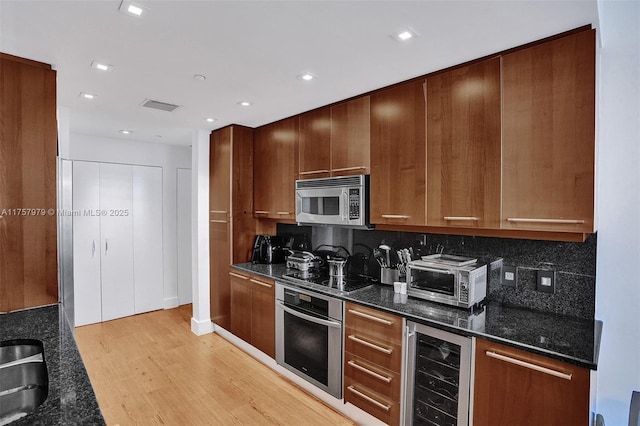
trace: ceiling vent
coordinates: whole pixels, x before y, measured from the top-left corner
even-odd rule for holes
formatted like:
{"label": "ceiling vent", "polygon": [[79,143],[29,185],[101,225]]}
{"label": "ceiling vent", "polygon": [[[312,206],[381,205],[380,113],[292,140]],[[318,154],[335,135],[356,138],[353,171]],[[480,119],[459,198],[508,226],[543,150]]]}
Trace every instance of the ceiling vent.
{"label": "ceiling vent", "polygon": [[180,107],[179,106],[179,105],[172,104],[158,101],[154,100],[146,99],[142,104],[143,107],[145,107],[164,111],[171,112]]}

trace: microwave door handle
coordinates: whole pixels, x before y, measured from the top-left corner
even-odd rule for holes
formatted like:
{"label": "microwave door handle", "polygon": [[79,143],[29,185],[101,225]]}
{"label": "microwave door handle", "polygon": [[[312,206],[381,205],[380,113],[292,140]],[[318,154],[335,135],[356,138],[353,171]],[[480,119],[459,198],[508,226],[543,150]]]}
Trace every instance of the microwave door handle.
{"label": "microwave door handle", "polygon": [[296,211],[295,209],[296,216],[302,213],[302,197],[298,191],[296,191]]}
{"label": "microwave door handle", "polygon": [[343,201],[342,206],[343,204],[342,219],[345,223],[348,220],[349,216],[349,197],[348,190],[346,189],[342,189],[342,193]]}
{"label": "microwave door handle", "polygon": [[421,267],[417,267],[413,268],[413,269],[426,271],[438,273],[454,274],[454,272],[450,270],[442,269],[438,269],[425,267],[419,266]]}

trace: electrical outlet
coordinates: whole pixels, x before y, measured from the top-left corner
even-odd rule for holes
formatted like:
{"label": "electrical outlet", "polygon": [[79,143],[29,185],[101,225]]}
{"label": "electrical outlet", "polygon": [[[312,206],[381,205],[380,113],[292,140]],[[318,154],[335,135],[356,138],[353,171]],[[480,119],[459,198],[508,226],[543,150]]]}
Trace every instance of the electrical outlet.
{"label": "electrical outlet", "polygon": [[551,293],[555,293],[555,270],[537,270],[537,291]]}
{"label": "electrical outlet", "polygon": [[517,281],[517,266],[510,266],[504,265],[502,269],[502,277],[501,282],[502,286],[516,287]]}

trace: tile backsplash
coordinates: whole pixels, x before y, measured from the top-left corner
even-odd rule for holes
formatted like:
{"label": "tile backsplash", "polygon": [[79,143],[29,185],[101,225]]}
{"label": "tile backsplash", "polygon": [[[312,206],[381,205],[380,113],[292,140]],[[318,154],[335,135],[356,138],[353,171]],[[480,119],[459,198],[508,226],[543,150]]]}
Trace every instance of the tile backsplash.
{"label": "tile backsplash", "polygon": [[[515,288],[501,285],[501,268],[493,271],[488,282],[488,299],[502,302],[506,305],[522,307],[587,319],[593,319],[595,314],[595,291],[597,234],[592,234],[582,243],[449,235],[439,234],[422,234],[405,232],[352,230],[348,233],[333,233],[333,244],[346,247],[353,252],[376,248],[383,242],[395,248],[412,247],[421,254],[435,253],[438,248],[442,247],[443,252],[481,258],[492,259],[503,258],[502,265],[517,267],[517,284]],[[326,228],[306,227],[295,230],[295,225],[278,225],[278,233],[297,232],[309,232],[314,249],[317,241],[326,244],[327,234]],[[555,273],[555,293],[550,293],[536,291],[537,269],[553,269]]]}

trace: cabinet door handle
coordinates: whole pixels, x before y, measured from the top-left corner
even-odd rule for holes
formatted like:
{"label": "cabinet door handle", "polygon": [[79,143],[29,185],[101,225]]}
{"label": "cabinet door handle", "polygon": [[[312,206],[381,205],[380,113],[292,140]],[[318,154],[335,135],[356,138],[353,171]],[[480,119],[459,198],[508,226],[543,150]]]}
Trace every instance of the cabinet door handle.
{"label": "cabinet door handle", "polygon": [[520,223],[518,222],[531,223],[537,223],[558,224],[584,224],[586,220],[574,219],[552,219],[530,218],[507,218],[506,220],[509,222]]}
{"label": "cabinet door handle", "polygon": [[229,276],[230,274],[231,276],[245,280],[246,280],[250,279],[246,276],[232,272],[229,272]]}
{"label": "cabinet door handle", "polygon": [[210,213],[217,214],[227,214],[228,212],[229,211],[215,210],[210,210]]}
{"label": "cabinet door handle", "polygon": [[313,170],[315,171],[311,171],[299,172],[300,175],[319,174],[317,173],[328,173],[331,171],[327,170]]}
{"label": "cabinet door handle", "polygon": [[449,221],[478,221],[479,219],[478,217],[474,217],[468,216],[470,217],[462,216],[446,216],[445,215],[444,220]]}
{"label": "cabinet door handle", "polygon": [[365,170],[366,168],[366,166],[354,166],[352,167],[339,168],[331,169],[335,172],[349,171],[358,170]]}
{"label": "cabinet door handle", "polygon": [[349,335],[348,338],[353,341],[383,353],[387,354],[391,354],[394,350],[390,348],[387,348],[374,344],[361,339],[353,335]]}
{"label": "cabinet door handle", "polygon": [[92,250],[91,254],[93,258],[95,255],[96,243],[95,245],[95,240],[96,239],[92,240]]}
{"label": "cabinet door handle", "polygon": [[279,211],[275,213],[278,215],[288,215],[291,213],[288,211]]}
{"label": "cabinet door handle", "polygon": [[270,211],[257,210],[255,211],[254,212],[254,213],[260,215],[264,214],[268,214],[269,212]]}
{"label": "cabinet door handle", "polygon": [[249,279],[249,281],[255,284],[261,285],[261,286],[269,288],[272,288],[272,285],[264,282],[253,279]]}
{"label": "cabinet door handle", "polygon": [[407,215],[402,215],[386,214],[382,214],[381,216],[382,218],[393,219],[408,219],[411,217]]}
{"label": "cabinet door handle", "polygon": [[350,385],[347,389],[354,394],[386,411],[390,410],[391,406],[380,402],[373,398],[357,390],[354,386]]}
{"label": "cabinet door handle", "polygon": [[229,221],[227,220],[212,220],[214,219],[210,220],[210,222],[215,223],[229,223]]}
{"label": "cabinet door handle", "polygon": [[107,256],[109,246],[108,245],[108,239],[105,239],[105,256]]}
{"label": "cabinet door handle", "polygon": [[517,365],[547,374],[567,380],[572,380],[572,374],[569,374],[531,363],[507,356],[491,351],[485,351],[485,354],[489,357]]}
{"label": "cabinet door handle", "polygon": [[385,376],[377,373],[367,368],[356,363],[355,361],[349,360],[347,364],[369,375],[383,381],[387,383],[389,383],[392,381],[392,377]]}
{"label": "cabinet door handle", "polygon": [[349,309],[348,312],[354,315],[358,316],[374,321],[387,325],[392,325],[394,321],[391,321],[368,314],[358,311],[354,309]]}

